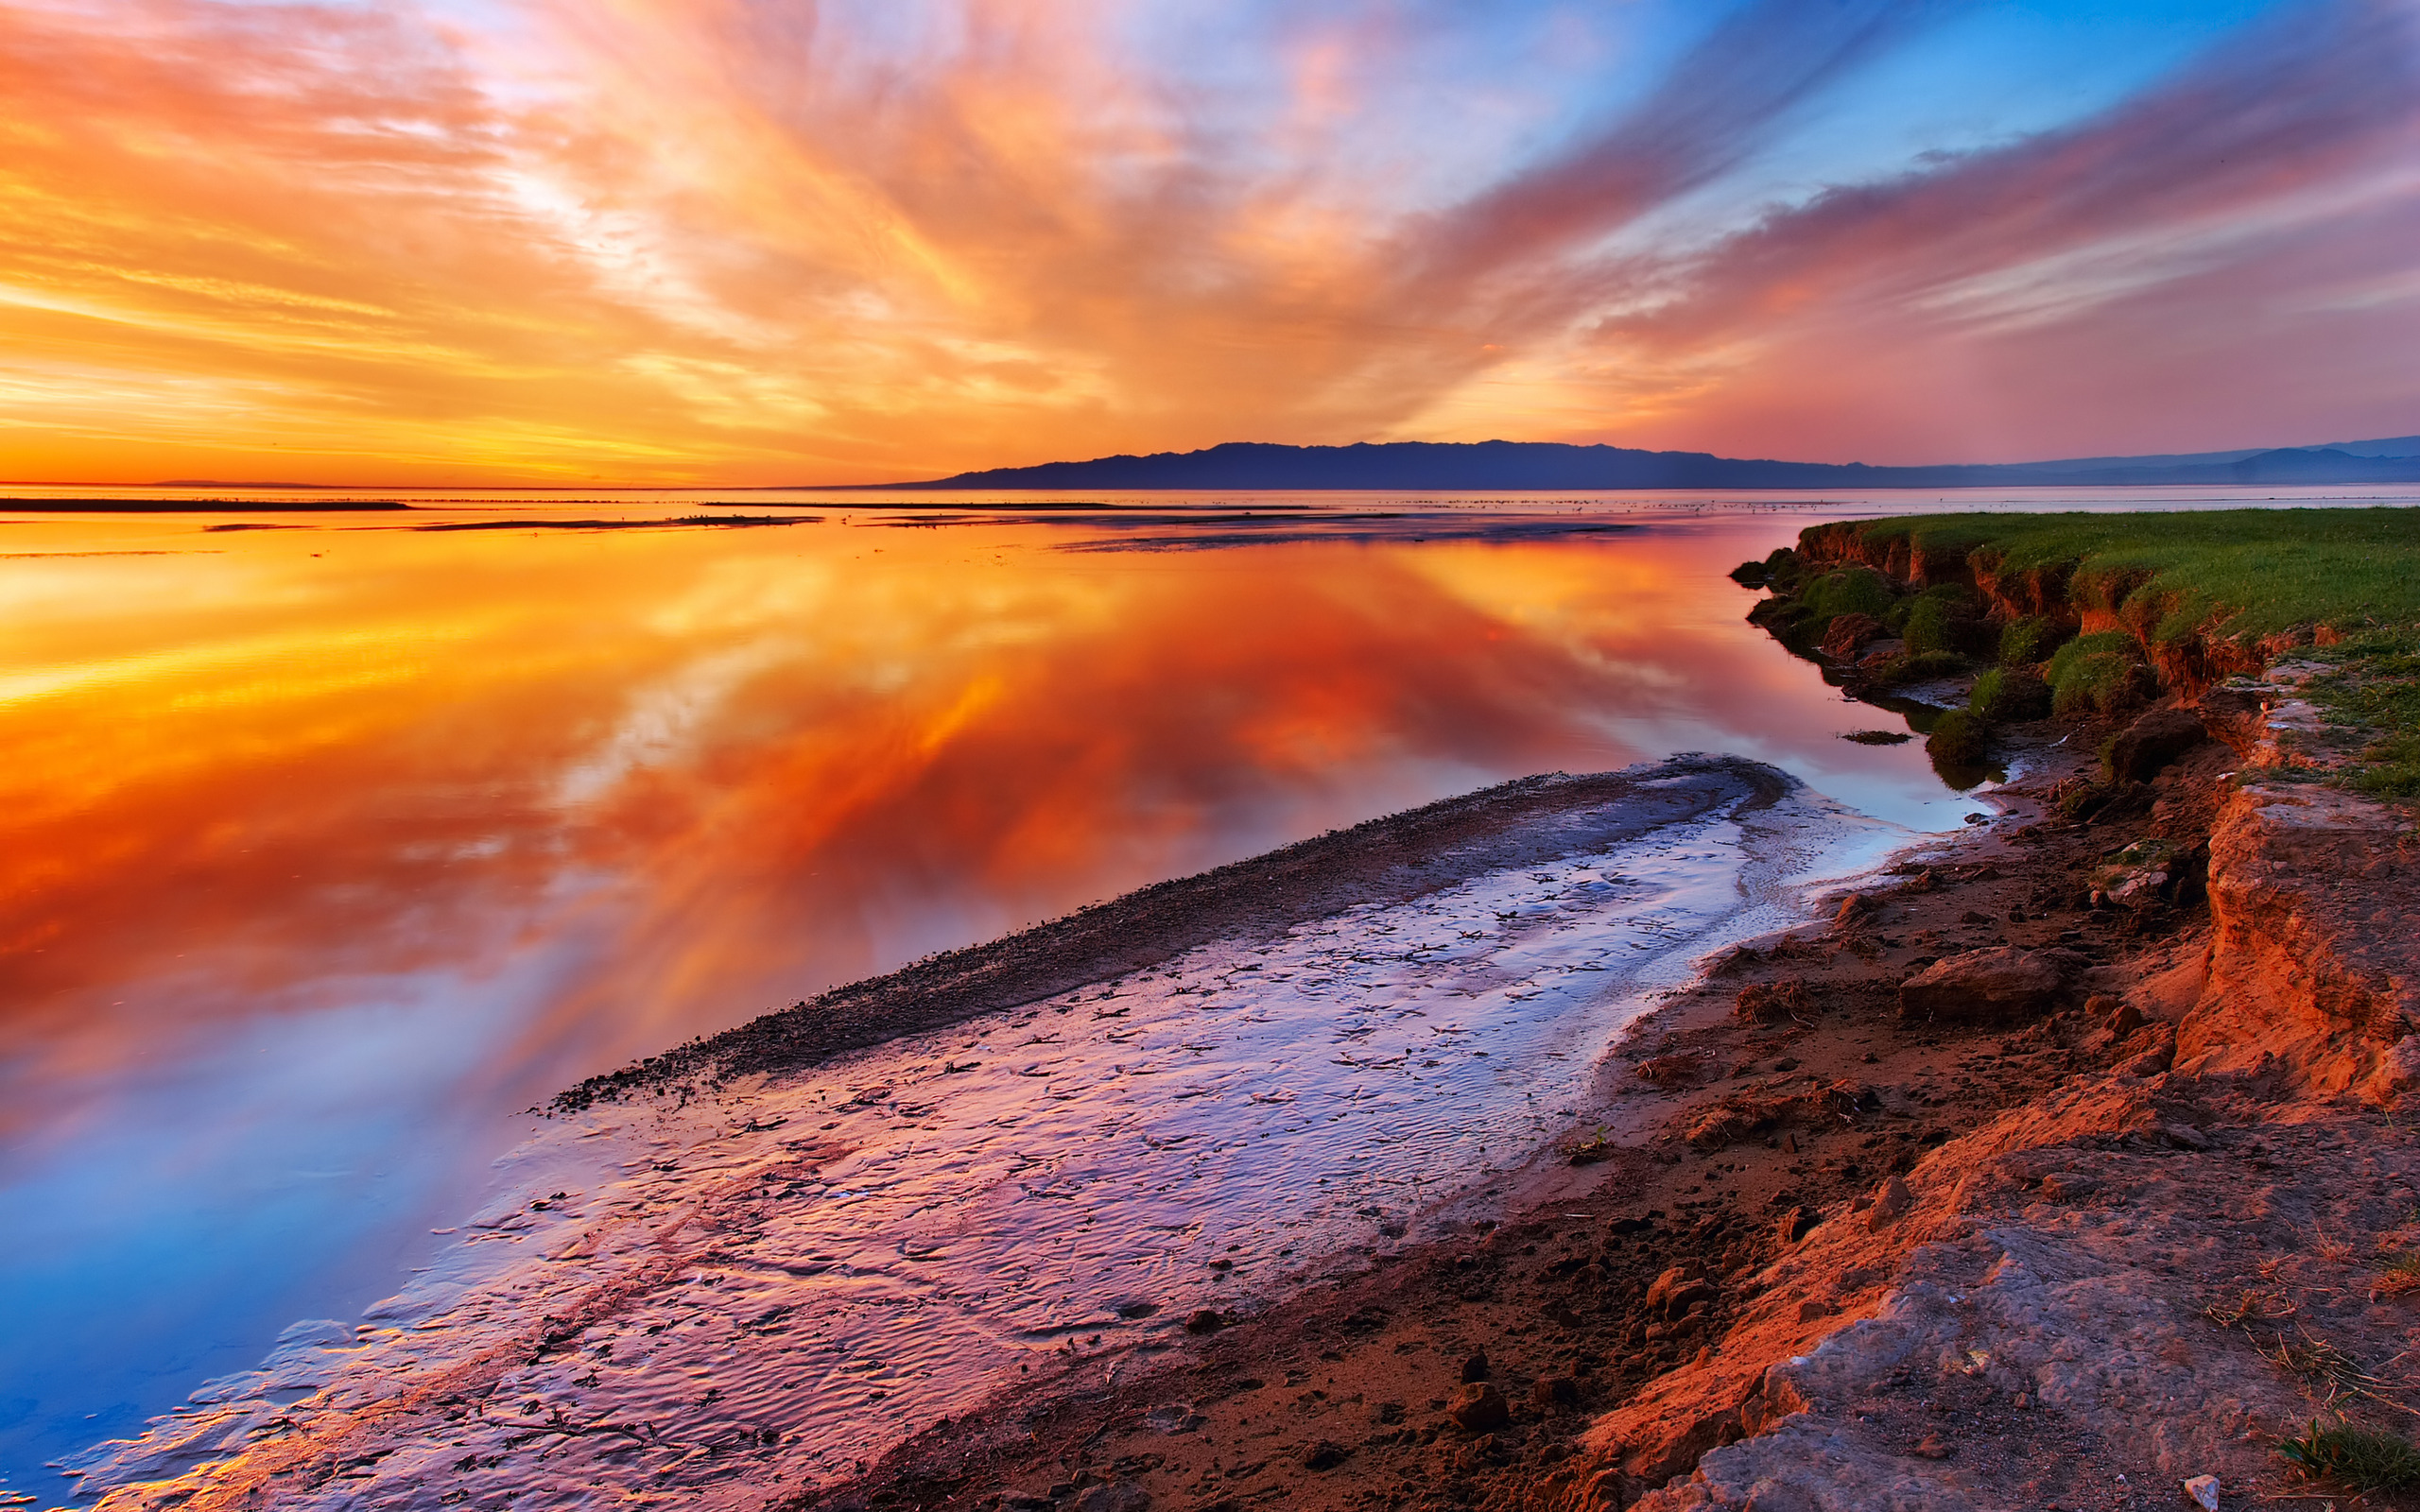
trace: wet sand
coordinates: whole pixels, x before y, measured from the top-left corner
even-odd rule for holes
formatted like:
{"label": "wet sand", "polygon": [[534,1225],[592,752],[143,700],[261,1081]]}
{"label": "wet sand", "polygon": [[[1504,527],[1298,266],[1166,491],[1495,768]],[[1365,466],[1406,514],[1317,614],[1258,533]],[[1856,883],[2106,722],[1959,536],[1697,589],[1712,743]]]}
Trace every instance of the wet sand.
{"label": "wet sand", "polygon": [[102,1447],[77,1466],[112,1506],[231,1501],[273,1490],[282,1503],[572,1505],[598,1495],[733,1507],[846,1486],[906,1440],[1030,1382],[1142,1375],[1211,1327],[1277,1309],[1312,1279],[1462,1232],[1512,1189],[1487,1179],[1568,1127],[1607,1043],[1716,946],[1794,920],[1806,877],[1864,866],[1903,835],[1827,806],[1772,769],[1737,760],[1685,758],[1626,773],[1533,778],[1328,835],[866,982],[573,1090],[548,1133],[504,1162],[499,1194],[426,1274],[355,1324],[298,1324],[263,1369],[214,1383],[139,1440]]}

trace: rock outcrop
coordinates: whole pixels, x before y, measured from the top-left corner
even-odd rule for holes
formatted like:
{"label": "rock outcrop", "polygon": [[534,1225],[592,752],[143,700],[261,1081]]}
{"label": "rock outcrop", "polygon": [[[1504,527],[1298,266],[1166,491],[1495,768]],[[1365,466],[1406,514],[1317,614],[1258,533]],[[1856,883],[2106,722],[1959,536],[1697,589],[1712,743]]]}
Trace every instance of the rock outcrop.
{"label": "rock outcrop", "polygon": [[2091,962],[2075,953],[2056,950],[2030,951],[1997,946],[1945,958],[1902,984],[1899,989],[1900,1015],[1907,1020],[2009,1024],[2035,1017],[2058,1005]]}

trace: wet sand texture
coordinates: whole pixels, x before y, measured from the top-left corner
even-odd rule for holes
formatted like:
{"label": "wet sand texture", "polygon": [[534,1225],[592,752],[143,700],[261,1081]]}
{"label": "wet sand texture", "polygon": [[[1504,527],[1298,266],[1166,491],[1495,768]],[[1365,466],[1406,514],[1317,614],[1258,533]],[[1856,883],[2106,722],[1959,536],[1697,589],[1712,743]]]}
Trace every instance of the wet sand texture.
{"label": "wet sand texture", "polygon": [[1377,1254],[1457,1222],[1444,1206],[1547,1136],[1583,1102],[1604,1044],[1713,943],[1785,920],[1792,879],[1874,836],[1755,763],[1687,758],[1620,775],[1534,778],[1293,847],[839,992],[604,1083],[622,1102],[586,1101],[505,1164],[502,1191],[432,1268],[354,1328],[302,1324],[262,1369],[214,1383],[145,1435],[82,1458],[86,1492],[115,1485],[112,1504],[272,1486],[406,1506],[464,1492],[485,1504],[568,1505],[604,1491],[734,1507],[848,1479],[919,1428],[1080,1364],[1133,1371],[1217,1319],[1253,1316],[1336,1257]]}
{"label": "wet sand texture", "polygon": [[1397,903],[1478,876],[1605,849],[1731,804],[1771,805],[1795,784],[1778,769],[1737,758],[1687,755],[1615,774],[1533,776],[1371,821],[1184,879],[1163,883],[984,945],[940,954],[888,974],[833,989],[808,1002],[579,1084],[556,1100],[567,1111],[631,1091],[801,1068],[905,1034],[923,1032],[1133,971],[1220,937],[1267,937],[1295,924],[1365,903]]}

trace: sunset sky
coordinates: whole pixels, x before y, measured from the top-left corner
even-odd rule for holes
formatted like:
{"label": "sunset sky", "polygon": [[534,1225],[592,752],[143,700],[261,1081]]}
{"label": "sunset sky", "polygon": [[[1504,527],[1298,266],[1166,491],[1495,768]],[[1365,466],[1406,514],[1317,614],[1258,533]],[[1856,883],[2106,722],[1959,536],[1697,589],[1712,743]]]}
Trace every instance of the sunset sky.
{"label": "sunset sky", "polygon": [[121,483],[188,477],[312,481],[845,483],[1225,440],[1564,439],[1810,459],[1918,463],[2305,443],[2420,432],[2420,13],[2412,0],[0,0],[0,478]]}

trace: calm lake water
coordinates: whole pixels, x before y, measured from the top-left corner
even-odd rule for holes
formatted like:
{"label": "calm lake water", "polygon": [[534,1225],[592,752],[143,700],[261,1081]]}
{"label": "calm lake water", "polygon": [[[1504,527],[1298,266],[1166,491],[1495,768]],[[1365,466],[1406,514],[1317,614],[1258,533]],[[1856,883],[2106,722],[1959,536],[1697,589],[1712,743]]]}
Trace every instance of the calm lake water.
{"label": "calm lake water", "polygon": [[[1920,508],[2239,505],[2210,491],[2075,495],[1951,498],[1215,496],[949,500],[750,493],[403,495],[412,512],[69,514],[0,507],[0,1185],[13,1242],[0,1252],[0,1489],[64,1495],[45,1460],[138,1427],[207,1376],[250,1365],[293,1318],[347,1315],[393,1288],[478,1195],[491,1160],[532,1129],[525,1110],[574,1078],[907,960],[1324,830],[1535,770],[1600,770],[1698,748],[1776,763],[1832,799],[1910,831],[1953,829],[1974,806],[1932,774],[1918,747],[1861,747],[1838,736],[1895,720],[1849,703],[1741,619],[1753,597],[1721,576],[1819,519]],[[676,524],[697,514],[781,521],[744,528]]]}

